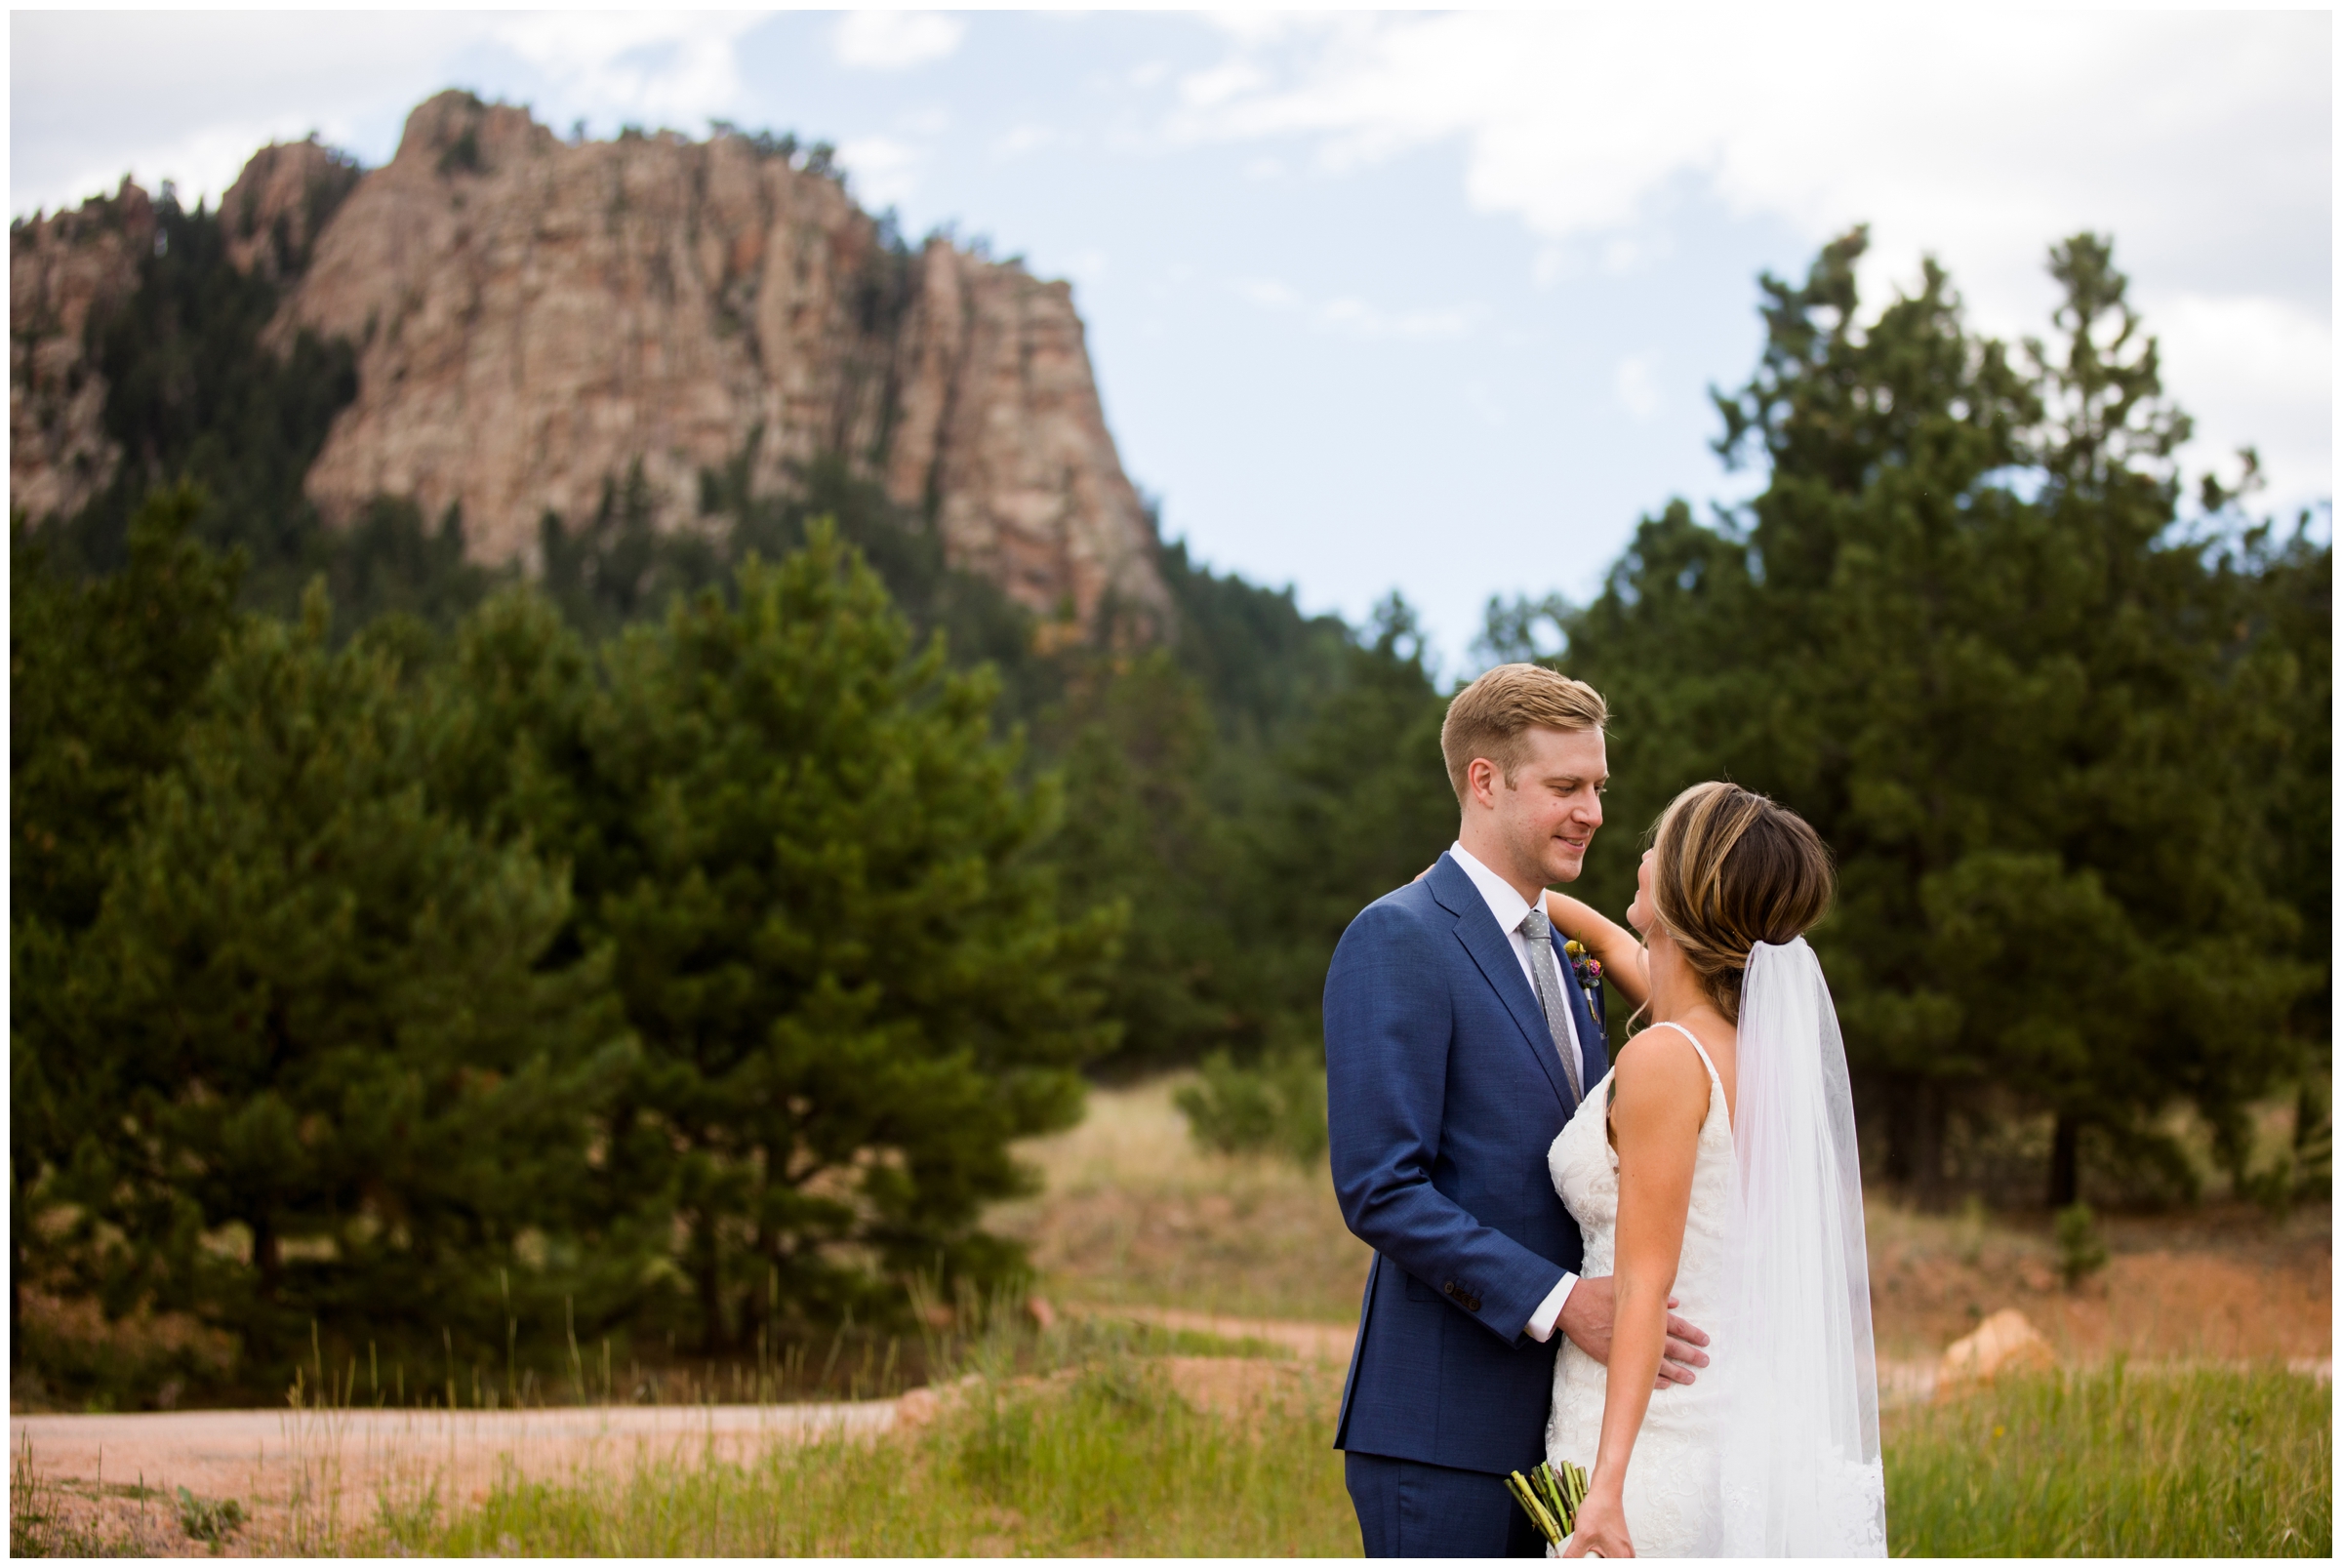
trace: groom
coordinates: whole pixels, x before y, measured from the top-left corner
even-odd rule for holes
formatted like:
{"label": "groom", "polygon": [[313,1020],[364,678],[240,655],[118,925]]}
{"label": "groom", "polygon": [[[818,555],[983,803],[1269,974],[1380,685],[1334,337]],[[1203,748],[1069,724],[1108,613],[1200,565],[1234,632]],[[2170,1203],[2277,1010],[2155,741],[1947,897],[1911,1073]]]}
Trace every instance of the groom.
{"label": "groom", "polygon": [[[1463,812],[1458,841],[1424,878],[1374,903],[1350,925],[1331,964],[1324,1004],[1332,1174],[1349,1227],[1375,1249],[1337,1430],[1366,1555],[1542,1556],[1544,1543],[1507,1491],[1504,1476],[1542,1460],[1558,1331],[1606,1363],[1612,1321],[1611,1280],[1578,1278],[1583,1243],[1548,1174],[1547,1149],[1608,1062],[1601,1021],[1560,951],[1543,908],[1543,888],[1580,876],[1607,780],[1603,700],[1590,687],[1533,663],[1492,668],[1452,700],[1440,736],[1445,764]],[[1691,1382],[1707,1337],[1673,1316],[1661,1382]]]}

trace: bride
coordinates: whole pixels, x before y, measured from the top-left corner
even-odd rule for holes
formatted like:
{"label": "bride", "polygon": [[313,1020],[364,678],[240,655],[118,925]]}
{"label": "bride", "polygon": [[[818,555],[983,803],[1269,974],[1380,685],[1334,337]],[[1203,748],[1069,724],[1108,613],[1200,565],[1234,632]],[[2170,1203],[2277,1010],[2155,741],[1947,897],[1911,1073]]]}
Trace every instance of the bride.
{"label": "bride", "polygon": [[[1651,1016],[1555,1141],[1548,1158],[1555,1185],[1586,1237],[1585,1275],[1615,1274],[1615,1325],[1607,1369],[1570,1343],[1557,1357],[1547,1452],[1592,1472],[1566,1556],[1884,1555],[1884,1505],[1859,1172],[1845,1059],[1827,986],[1803,935],[1826,911],[1834,885],[1829,854],[1807,823],[1763,797],[1722,782],[1688,788],[1662,815],[1628,917],[1647,945],[1574,899],[1546,895],[1553,925],[1591,948],[1620,991]],[[1713,1368],[1695,1383],[1655,1387],[1672,1295],[1685,1317],[1711,1328]]]}

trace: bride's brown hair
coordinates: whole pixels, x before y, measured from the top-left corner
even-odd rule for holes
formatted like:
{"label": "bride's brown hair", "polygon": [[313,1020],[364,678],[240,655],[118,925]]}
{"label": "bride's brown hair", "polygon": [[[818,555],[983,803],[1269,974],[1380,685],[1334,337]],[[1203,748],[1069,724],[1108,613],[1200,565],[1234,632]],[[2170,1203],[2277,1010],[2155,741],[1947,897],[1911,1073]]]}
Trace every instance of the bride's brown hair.
{"label": "bride's brown hair", "polygon": [[1724,782],[1711,782],[1685,789],[1667,807],[1656,827],[1652,892],[1655,910],[1697,977],[1705,993],[1725,1019],[1737,1025],[1742,982],[1752,947],[1758,943],[1785,944],[1803,934],[1825,915],[1834,896],[1835,874],[1830,853],[1814,829],[1800,817],[1764,796]]}

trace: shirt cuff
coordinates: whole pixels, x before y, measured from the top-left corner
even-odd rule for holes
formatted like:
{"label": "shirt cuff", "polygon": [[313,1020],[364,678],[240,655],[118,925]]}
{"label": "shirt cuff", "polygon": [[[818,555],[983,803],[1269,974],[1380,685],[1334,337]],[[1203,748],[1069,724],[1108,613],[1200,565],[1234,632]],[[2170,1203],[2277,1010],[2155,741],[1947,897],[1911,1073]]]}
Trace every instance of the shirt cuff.
{"label": "shirt cuff", "polygon": [[1565,1271],[1557,1284],[1530,1317],[1524,1331],[1530,1339],[1541,1344],[1550,1342],[1568,1298],[1579,1277],[1573,1273]]}

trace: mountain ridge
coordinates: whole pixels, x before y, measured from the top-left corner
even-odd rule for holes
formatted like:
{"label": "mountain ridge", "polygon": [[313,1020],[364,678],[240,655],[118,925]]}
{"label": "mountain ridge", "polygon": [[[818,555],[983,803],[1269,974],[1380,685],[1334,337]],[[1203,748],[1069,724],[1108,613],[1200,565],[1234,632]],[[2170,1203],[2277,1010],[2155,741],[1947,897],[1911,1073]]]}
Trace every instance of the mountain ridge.
{"label": "mountain ridge", "polygon": [[[366,172],[314,141],[262,148],[220,203],[231,264],[282,290],[264,341],[281,355],[303,331],[353,345],[357,380],[303,481],[327,523],[343,526],[379,497],[406,499],[434,518],[458,511],[473,560],[536,566],[544,516],[587,513],[606,486],[639,468],[661,532],[719,530],[705,476],[743,470],[750,492],[788,494],[815,461],[835,458],[932,527],[952,565],[993,581],[1013,601],[1070,631],[1113,623],[1167,635],[1171,618],[1152,521],[1118,462],[1070,288],[934,238],[914,250],[855,204],[820,155],[722,128],[707,141],[626,131],[614,141],[563,141],[526,111],[451,90],[417,106],[390,162]],[[110,482],[125,456],[102,425],[105,386],[83,340],[138,283],[141,255],[170,239],[156,205],[128,181],[115,196],[13,227],[12,503],[36,518],[70,512]]]}

